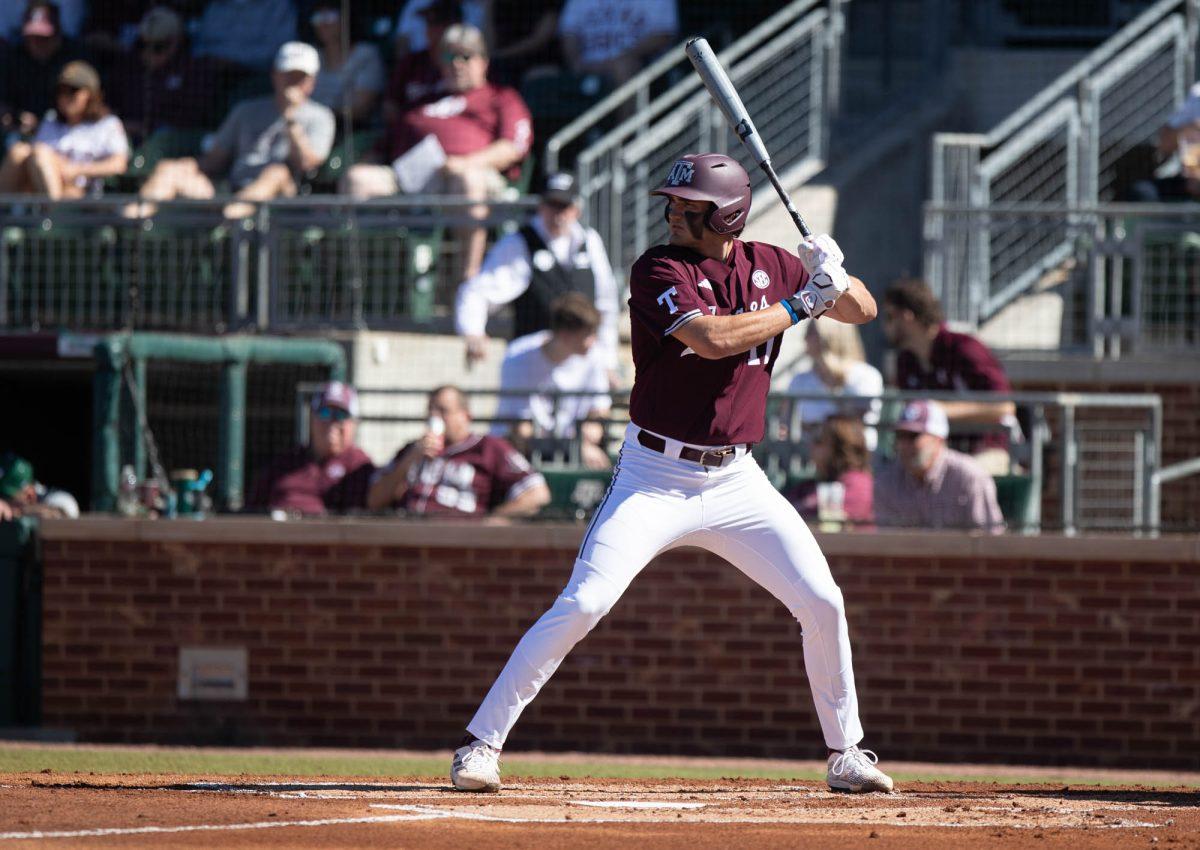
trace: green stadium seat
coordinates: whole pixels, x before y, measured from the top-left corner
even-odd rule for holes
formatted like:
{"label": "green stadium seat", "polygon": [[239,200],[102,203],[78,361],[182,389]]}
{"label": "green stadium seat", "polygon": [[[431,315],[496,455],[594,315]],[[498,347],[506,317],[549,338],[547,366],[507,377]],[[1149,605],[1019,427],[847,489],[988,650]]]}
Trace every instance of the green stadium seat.
{"label": "green stadium seat", "polygon": [[1010,529],[1016,531],[1035,530],[1038,522],[1038,501],[1041,495],[1035,488],[1033,478],[1026,475],[1000,475],[993,477],[997,492],[997,500],[1002,513]]}
{"label": "green stadium seat", "polygon": [[551,493],[551,500],[539,514],[542,518],[582,520],[588,518],[603,498],[611,480],[612,470],[592,470],[575,467],[553,468],[543,466],[540,470],[546,481]]}

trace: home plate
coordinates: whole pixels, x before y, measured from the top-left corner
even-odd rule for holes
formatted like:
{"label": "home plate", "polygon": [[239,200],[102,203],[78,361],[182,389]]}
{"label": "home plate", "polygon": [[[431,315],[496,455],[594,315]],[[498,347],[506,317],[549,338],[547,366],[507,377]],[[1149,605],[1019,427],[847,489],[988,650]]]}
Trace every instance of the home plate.
{"label": "home plate", "polygon": [[568,800],[569,804],[602,808],[656,809],[703,809],[707,804],[703,803],[645,801],[598,801]]}

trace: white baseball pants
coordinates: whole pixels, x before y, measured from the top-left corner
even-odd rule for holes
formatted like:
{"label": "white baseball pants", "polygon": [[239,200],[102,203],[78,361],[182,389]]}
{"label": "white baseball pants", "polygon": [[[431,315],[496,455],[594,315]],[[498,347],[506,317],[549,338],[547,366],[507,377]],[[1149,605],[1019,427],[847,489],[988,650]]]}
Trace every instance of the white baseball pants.
{"label": "white baseball pants", "polygon": [[684,544],[705,548],[730,562],[781,601],[801,624],[806,670],[827,747],[841,750],[858,743],[862,737],[842,595],[812,534],[794,509],[773,486],[752,457],[739,448],[737,457],[716,469],[667,455],[678,454],[680,443],[667,439],[667,454],[657,453],[636,442],[637,426],[630,425],[608,494],[593,516],[568,583],[550,609],[525,633],[467,728],[472,735],[500,749],[517,720],[570,651],[614,605],[637,574],[658,553]]}

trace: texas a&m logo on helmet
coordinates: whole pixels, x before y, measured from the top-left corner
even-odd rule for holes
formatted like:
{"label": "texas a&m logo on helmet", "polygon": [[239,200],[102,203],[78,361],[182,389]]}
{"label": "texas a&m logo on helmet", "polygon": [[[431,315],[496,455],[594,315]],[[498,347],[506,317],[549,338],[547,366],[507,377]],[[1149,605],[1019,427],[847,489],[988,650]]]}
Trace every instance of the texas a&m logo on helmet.
{"label": "texas a&m logo on helmet", "polygon": [[677,160],[673,165],[665,183],[669,186],[689,185],[692,183],[695,171],[695,167],[693,162],[686,160]]}

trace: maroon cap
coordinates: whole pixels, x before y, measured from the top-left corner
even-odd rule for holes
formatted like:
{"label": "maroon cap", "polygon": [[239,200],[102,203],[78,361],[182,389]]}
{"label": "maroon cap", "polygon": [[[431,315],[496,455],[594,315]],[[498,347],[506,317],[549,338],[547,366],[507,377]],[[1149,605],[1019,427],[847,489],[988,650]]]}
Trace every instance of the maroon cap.
{"label": "maroon cap", "polygon": [[652,195],[674,196],[687,200],[712,202],[716,208],[708,217],[707,224],[715,233],[726,234],[741,230],[745,225],[750,210],[752,193],[748,174],[737,161],[725,154],[687,154],[674,162],[663,186],[651,192]]}

